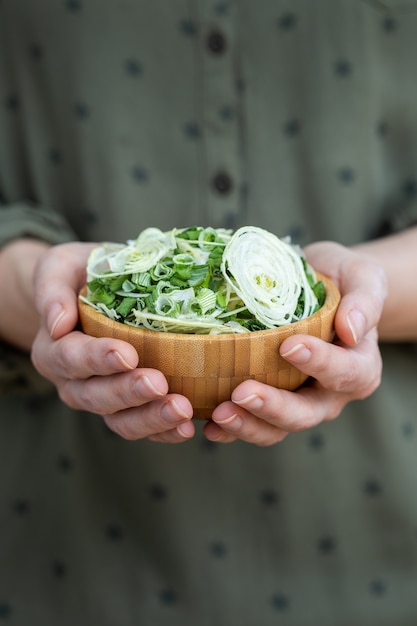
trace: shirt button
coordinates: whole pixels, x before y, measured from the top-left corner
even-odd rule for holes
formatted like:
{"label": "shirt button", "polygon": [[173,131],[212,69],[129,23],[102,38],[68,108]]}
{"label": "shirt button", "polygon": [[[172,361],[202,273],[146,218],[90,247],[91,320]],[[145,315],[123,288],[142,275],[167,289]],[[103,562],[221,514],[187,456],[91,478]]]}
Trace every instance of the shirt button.
{"label": "shirt button", "polygon": [[212,181],[212,185],[215,190],[222,195],[226,195],[231,192],[233,186],[233,182],[231,178],[227,173],[223,172],[219,172],[213,177]]}
{"label": "shirt button", "polygon": [[209,35],[207,39],[207,45],[209,50],[214,54],[221,54],[225,52],[226,46],[226,40],[224,36],[221,32],[217,31],[212,31]]}

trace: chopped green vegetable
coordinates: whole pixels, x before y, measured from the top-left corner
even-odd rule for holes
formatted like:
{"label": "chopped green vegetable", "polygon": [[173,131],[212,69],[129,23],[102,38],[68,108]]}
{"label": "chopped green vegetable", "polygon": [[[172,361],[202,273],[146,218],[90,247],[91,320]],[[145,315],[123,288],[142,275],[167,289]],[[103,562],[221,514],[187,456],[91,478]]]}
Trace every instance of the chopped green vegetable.
{"label": "chopped green vegetable", "polygon": [[240,333],[272,328],[297,321],[311,315],[324,304],[325,290],[322,281],[317,282],[314,271],[307,263],[300,249],[289,242],[259,228],[245,226],[234,233],[230,230],[194,227],[163,232],[156,228],[148,228],[141,232],[136,240],[128,241],[126,245],[106,243],[92,251],[87,264],[88,295],[82,299],[107,316],[130,325],[160,331],[190,333]]}

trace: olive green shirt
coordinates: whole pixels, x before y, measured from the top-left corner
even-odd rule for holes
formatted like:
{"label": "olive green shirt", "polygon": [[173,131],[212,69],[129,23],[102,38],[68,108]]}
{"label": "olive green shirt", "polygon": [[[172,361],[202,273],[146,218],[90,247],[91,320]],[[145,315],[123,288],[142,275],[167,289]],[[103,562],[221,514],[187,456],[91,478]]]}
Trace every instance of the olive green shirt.
{"label": "olive green shirt", "polygon": [[[58,243],[75,239],[126,241],[148,225],[166,229],[196,224],[234,228],[247,224],[260,226],[301,244],[328,238],[348,245],[410,226],[417,222],[417,0],[45,0],[2,0],[0,4],[0,244],[24,235]],[[238,442],[223,446],[205,441],[198,423],[195,440],[176,446],[122,440],[110,432],[99,417],[69,410],[31,367],[29,358],[3,344],[0,356],[0,623],[22,626],[275,626],[414,626],[417,622],[417,425],[415,411],[416,352],[414,344],[382,346],[385,366],[381,388],[370,399],[350,404],[336,421],[293,435],[277,446],[265,449]]]}

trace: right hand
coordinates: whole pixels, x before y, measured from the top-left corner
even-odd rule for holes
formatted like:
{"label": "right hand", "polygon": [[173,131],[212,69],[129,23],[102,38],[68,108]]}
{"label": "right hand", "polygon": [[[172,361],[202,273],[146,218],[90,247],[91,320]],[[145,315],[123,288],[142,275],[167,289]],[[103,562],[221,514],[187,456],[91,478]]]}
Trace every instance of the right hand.
{"label": "right hand", "polygon": [[40,316],[40,328],[33,342],[31,356],[34,365],[41,375],[53,382],[62,401],[72,408],[101,415],[109,428],[122,437],[129,440],[148,438],[154,441],[174,443],[181,442],[193,437],[195,430],[192,420],[192,406],[186,397],[176,394],[168,394],[168,384],[162,373],[154,369],[140,368],[140,357],[131,345],[123,341],[110,338],[94,338],[86,335],[77,329],[78,319],[77,295],[86,280],[85,271],[88,256],[94,245],[82,243],[70,243],[52,247],[43,254],[35,269],[35,293],[36,307]]}

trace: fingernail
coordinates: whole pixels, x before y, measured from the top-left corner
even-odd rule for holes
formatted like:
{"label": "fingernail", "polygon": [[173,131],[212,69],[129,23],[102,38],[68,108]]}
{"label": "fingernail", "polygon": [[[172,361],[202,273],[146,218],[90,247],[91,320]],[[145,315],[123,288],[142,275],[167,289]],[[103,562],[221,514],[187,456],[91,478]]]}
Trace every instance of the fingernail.
{"label": "fingernail", "polygon": [[303,364],[308,362],[311,357],[311,353],[310,349],[305,346],[306,345],[301,343],[296,345],[287,352],[281,354],[282,357],[292,362],[299,364]]}
{"label": "fingernail", "polygon": [[121,354],[117,351],[111,351],[108,356],[110,360],[110,362],[115,363],[115,364],[119,369],[120,367],[124,370],[128,369],[129,370],[133,370],[135,366],[127,362]]}
{"label": "fingernail", "polygon": [[161,411],[161,417],[170,423],[179,421],[181,419],[187,419],[187,420],[191,418],[191,416],[184,412],[175,401],[171,399],[162,406]]}
{"label": "fingernail", "polygon": [[363,336],[365,330],[366,324],[365,319],[362,313],[356,310],[353,310],[348,313],[347,318],[347,323],[351,332],[355,345],[360,341]]}
{"label": "fingernail", "polygon": [[177,426],[177,430],[179,434],[183,437],[187,439],[191,438],[194,434],[194,426],[192,422],[193,421],[187,421]]}
{"label": "fingernail", "polygon": [[145,396],[145,397],[149,396],[153,397],[154,396],[160,396],[164,395],[164,391],[162,391],[156,388],[148,377],[149,376],[140,376],[135,383],[135,389],[137,393],[141,396]]}
{"label": "fingernail", "polygon": [[55,331],[61,320],[65,314],[65,311],[61,304],[55,302],[51,307],[48,313],[47,320],[47,325],[49,329],[50,335],[52,338]]}
{"label": "fingernail", "polygon": [[256,394],[252,394],[242,399],[235,399],[233,396],[233,402],[237,404],[246,408],[250,408],[252,410],[256,410],[261,408],[263,404],[263,400]]}
{"label": "fingernail", "polygon": [[216,423],[220,426],[227,426],[227,430],[236,431],[240,429],[242,425],[243,422],[241,417],[237,414],[234,414],[223,420],[215,420]]}

